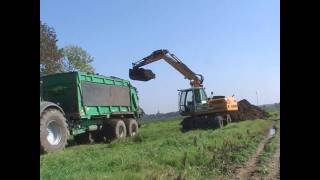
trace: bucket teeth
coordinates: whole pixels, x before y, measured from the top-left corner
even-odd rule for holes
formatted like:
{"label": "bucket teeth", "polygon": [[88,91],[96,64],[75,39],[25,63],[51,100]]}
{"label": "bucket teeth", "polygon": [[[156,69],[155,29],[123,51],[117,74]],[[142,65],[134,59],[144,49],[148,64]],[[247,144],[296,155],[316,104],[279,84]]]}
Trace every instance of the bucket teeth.
{"label": "bucket teeth", "polygon": [[150,70],[149,69],[137,68],[132,68],[134,69],[129,69],[129,75],[130,79],[134,80],[143,81],[148,81],[155,78],[155,74]]}

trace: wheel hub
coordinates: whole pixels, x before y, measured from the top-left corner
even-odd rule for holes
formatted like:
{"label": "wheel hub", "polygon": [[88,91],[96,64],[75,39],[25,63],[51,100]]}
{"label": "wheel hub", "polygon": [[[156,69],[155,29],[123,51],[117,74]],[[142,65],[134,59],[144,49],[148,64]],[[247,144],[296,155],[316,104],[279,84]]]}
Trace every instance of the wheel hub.
{"label": "wheel hub", "polygon": [[124,135],[124,129],[121,125],[119,128],[119,134],[120,138],[124,137],[125,133]]}
{"label": "wheel hub", "polygon": [[136,134],[136,126],[133,126],[132,129],[132,136],[135,136]]}
{"label": "wheel hub", "polygon": [[60,143],[62,135],[61,136],[62,132],[61,134],[61,129],[57,123],[53,120],[49,122],[47,128],[48,135],[47,136],[47,141],[52,145],[56,145]]}

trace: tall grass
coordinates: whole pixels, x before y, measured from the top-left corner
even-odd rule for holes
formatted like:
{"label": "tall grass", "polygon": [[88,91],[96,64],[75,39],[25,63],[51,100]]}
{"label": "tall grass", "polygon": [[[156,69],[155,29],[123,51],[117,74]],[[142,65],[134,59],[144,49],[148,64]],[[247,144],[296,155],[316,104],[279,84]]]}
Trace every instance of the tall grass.
{"label": "tall grass", "polygon": [[232,123],[222,129],[212,130],[195,130],[184,133],[180,131],[180,124],[181,119],[175,119],[170,121],[149,123],[142,125],[138,136],[121,140],[117,140],[109,144],[97,144],[73,146],[56,153],[42,155],[40,158],[40,169],[41,179],[148,179],[172,179],[176,178],[185,179],[206,179],[210,177],[222,176],[227,177],[231,174],[235,165],[240,164],[246,161],[250,155],[254,153],[258,144],[267,130],[273,122],[269,120],[263,120],[247,121],[236,123]]}

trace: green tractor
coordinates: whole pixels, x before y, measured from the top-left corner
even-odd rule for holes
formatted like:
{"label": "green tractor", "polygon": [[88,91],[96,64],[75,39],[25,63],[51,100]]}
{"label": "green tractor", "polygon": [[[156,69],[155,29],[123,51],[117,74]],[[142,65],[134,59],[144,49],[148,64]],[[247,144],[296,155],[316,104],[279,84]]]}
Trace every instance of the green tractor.
{"label": "green tractor", "polygon": [[100,75],[80,72],[68,72],[66,73],[60,73],[41,77],[40,92],[40,148],[41,152],[53,152],[65,148],[68,139],[73,136],[76,144],[108,141],[119,138],[124,138],[128,136],[135,136],[138,132],[138,120],[142,115],[142,110],[139,106],[139,101],[137,89],[131,85],[129,81],[115,77],[108,77]]}

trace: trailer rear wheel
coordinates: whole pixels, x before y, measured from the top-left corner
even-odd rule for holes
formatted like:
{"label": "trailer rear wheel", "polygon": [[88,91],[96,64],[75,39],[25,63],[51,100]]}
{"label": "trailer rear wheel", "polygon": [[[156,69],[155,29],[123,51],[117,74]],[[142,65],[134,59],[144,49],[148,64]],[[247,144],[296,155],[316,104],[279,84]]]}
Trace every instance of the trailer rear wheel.
{"label": "trailer rear wheel", "polygon": [[108,139],[116,139],[125,138],[126,136],[126,128],[125,124],[122,120],[116,119],[112,119],[105,123],[104,124],[102,128],[103,133],[107,140]]}
{"label": "trailer rear wheel", "polygon": [[93,134],[94,141],[97,143],[103,142],[104,140],[103,132],[101,130],[98,130],[90,132]]}
{"label": "trailer rear wheel", "polygon": [[75,142],[78,144],[87,144],[92,143],[94,142],[93,135],[91,132],[84,132],[86,133],[79,134],[74,137]]}
{"label": "trailer rear wheel", "polygon": [[64,116],[59,110],[53,108],[49,108],[43,112],[40,118],[40,148],[41,152],[53,152],[64,148],[67,144],[67,140],[69,136],[69,132],[65,117]]}
{"label": "trailer rear wheel", "polygon": [[132,118],[128,118],[130,119],[127,119],[124,121],[125,123],[127,134],[127,135],[131,137],[137,135],[138,133],[138,124],[136,120]]}

